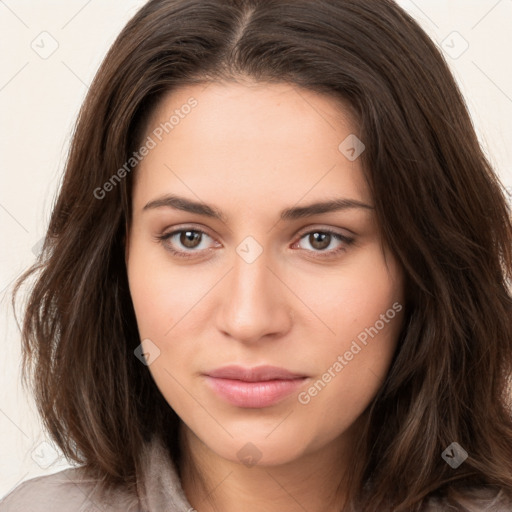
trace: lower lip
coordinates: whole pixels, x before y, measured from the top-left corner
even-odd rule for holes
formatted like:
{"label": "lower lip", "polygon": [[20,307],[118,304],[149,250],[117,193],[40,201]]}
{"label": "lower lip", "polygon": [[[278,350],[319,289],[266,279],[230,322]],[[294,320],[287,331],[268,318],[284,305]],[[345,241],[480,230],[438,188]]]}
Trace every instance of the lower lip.
{"label": "lower lip", "polygon": [[307,378],[287,379],[254,382],[250,382],[231,379],[217,378],[206,376],[207,383],[216,393],[233,405],[240,407],[251,408],[261,408],[270,406],[277,403],[294,392],[304,383]]}

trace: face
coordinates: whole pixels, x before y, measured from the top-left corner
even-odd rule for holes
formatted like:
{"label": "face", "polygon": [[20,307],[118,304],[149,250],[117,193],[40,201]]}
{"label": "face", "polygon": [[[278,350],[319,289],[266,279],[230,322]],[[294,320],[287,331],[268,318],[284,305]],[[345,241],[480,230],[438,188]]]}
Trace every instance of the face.
{"label": "face", "polygon": [[[146,152],[136,172],[132,201],[133,215],[126,246],[129,285],[148,368],[163,396],[184,422],[185,428],[216,454],[235,463],[249,457],[261,464],[287,463],[341,441],[377,393],[387,373],[401,326],[403,282],[401,270],[381,239],[358,155],[362,148],[348,114],[331,98],[285,84],[212,84],[183,87],[167,95],[150,119],[144,141]],[[269,365],[281,370],[230,374],[221,370],[230,364],[249,370]],[[336,201],[338,208],[305,208],[313,204]]]}

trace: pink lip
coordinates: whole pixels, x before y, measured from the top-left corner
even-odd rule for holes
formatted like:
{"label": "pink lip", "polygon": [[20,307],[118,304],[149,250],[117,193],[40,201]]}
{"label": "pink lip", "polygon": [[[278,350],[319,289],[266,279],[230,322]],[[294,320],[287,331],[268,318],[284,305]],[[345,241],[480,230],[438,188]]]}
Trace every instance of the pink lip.
{"label": "pink lip", "polygon": [[231,365],[211,371],[206,374],[206,380],[209,386],[218,394],[234,406],[249,408],[260,408],[273,405],[292,393],[307,380],[307,376],[293,373],[281,368],[270,366],[262,366],[251,368],[245,368],[235,365]]}

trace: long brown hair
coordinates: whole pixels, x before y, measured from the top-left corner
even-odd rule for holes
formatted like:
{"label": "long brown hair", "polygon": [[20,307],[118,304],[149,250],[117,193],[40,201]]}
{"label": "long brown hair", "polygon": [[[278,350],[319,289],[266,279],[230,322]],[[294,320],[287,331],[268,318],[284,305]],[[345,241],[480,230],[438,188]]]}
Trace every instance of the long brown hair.
{"label": "long brown hair", "polygon": [[[39,260],[15,283],[13,306],[21,284],[32,274],[37,277],[29,295],[23,321],[23,378],[31,384],[46,428],[68,459],[78,462],[107,485],[133,487],[144,441],[156,436],[165,441],[174,460],[179,463],[178,416],[164,400],[147,369],[133,354],[140,341],[127,281],[123,242],[131,219],[130,205],[134,171],[126,163],[140,146],[146,121],[164,94],[181,85],[250,78],[261,82],[285,82],[345,101],[354,112],[366,149],[361,157],[382,234],[405,272],[407,297],[405,323],[389,374],[370,406],[352,474],[349,508],[366,511],[417,510],[435,495],[446,504],[461,503],[466,487],[497,488],[512,496],[512,429],[510,378],[512,374],[512,324],[511,320],[512,234],[511,215],[502,186],[481,149],[463,98],[439,50],[413,19],[390,0],[150,0],[120,33],[97,73],[79,115],[62,183]],[[440,455],[454,441],[467,450],[468,458],[455,470]],[[126,174],[104,186],[124,165]]]}

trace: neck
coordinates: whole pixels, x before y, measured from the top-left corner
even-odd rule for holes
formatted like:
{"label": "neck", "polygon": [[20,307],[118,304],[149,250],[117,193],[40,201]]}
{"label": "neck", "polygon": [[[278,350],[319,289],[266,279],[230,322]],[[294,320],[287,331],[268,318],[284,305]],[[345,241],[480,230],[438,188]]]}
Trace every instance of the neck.
{"label": "neck", "polygon": [[214,452],[197,437],[187,426],[181,423],[181,431],[183,462],[181,470],[182,478],[182,486],[193,508],[199,512],[238,512],[242,509],[246,512],[254,512],[264,510],[268,512],[302,512],[306,510],[314,510],[318,512],[341,512],[346,501],[346,487],[347,467],[351,454],[349,447],[354,445],[354,438],[347,432],[318,450],[303,454],[300,458],[278,465],[246,465],[239,461],[230,460],[220,456]]}

